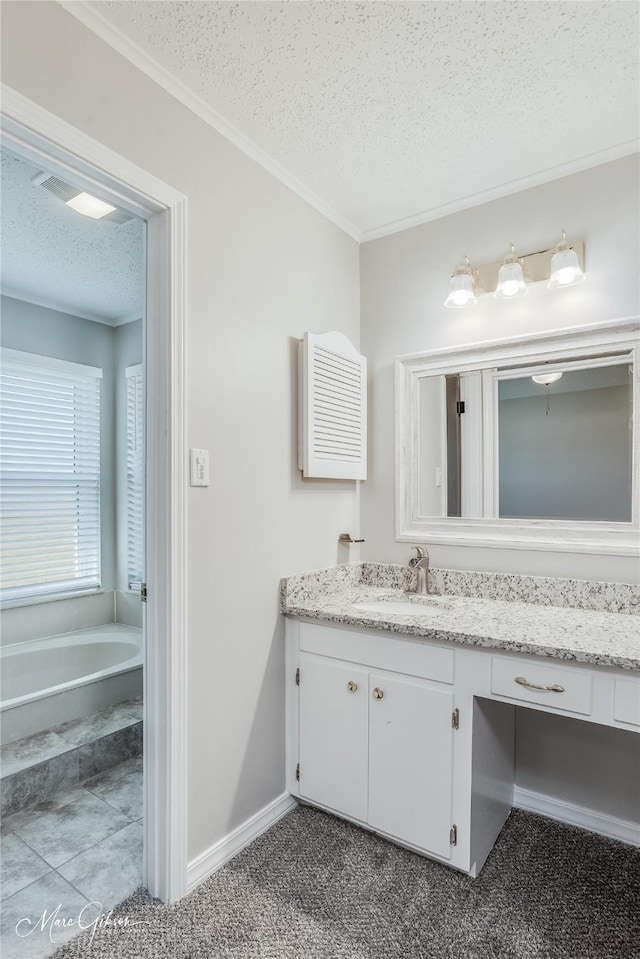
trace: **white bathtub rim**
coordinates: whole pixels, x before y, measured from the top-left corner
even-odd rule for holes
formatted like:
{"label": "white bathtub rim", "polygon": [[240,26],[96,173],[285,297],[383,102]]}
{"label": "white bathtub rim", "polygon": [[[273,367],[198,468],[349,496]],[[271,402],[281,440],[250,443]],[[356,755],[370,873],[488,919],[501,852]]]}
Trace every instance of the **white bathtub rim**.
{"label": "white bathtub rim", "polygon": [[116,634],[122,633],[127,636],[132,631],[142,639],[143,628],[120,623],[111,622],[87,627],[83,627],[69,631],[12,643],[7,643],[0,646],[0,658],[12,651],[22,650],[26,647],[43,643],[48,644],[58,644],[62,640],[77,640],[84,636],[113,631]]}
{"label": "white bathtub rim", "polygon": [[112,633],[118,636],[136,638],[137,654],[120,663],[63,683],[0,702],[0,713],[44,699],[75,688],[91,684],[103,679],[129,672],[143,666],[143,630],[138,627],[133,627],[120,624],[106,624],[102,626],[87,628],[43,638],[7,645],[0,649],[0,660],[11,654],[19,655],[23,652],[28,652],[28,647],[45,644],[48,649],[57,647],[61,648],[76,645],[83,645],[87,638],[98,637],[99,634]]}

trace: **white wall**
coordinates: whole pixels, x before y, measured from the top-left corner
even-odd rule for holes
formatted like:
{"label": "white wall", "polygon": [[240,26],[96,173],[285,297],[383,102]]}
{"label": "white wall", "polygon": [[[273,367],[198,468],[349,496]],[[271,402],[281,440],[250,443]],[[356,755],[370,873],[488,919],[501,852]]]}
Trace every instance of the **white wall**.
{"label": "white wall", "polygon": [[283,626],[278,613],[278,580],[282,575],[336,563],[338,533],[358,527],[358,505],[354,482],[302,481],[295,465],[295,340],[306,331],[340,330],[359,344],[358,245],[125,61],[54,3],[3,4],[2,81],[188,195],[187,316],[188,445],[211,450],[211,487],[188,491],[188,811],[189,857],[196,856],[284,790]]}
{"label": "white wall", "polygon": [[[410,558],[408,546],[394,542],[393,457],[393,361],[394,355],[639,314],[639,242],[638,156],[600,166],[361,246],[361,349],[368,358],[370,378],[370,443],[369,478],[362,491],[363,559],[404,563]],[[637,817],[637,780],[628,770],[638,770],[637,746],[631,736],[620,736],[618,731],[552,717],[525,711],[517,726],[517,783],[522,786],[597,809],[614,816]],[[585,241],[587,281],[577,287],[555,293],[536,287],[524,299],[511,303],[485,298],[470,312],[443,309],[450,274],[464,253],[475,263],[502,259],[511,240],[523,254],[552,246],[561,228]],[[570,554],[435,546],[429,548],[434,566],[637,582],[639,569],[635,559]],[[600,755],[608,757],[606,781],[617,785],[607,791],[590,758],[595,741]],[[555,773],[571,760],[571,782]]]}
{"label": "white wall", "polygon": [[[408,547],[394,542],[393,457],[393,358],[397,355],[639,314],[639,236],[638,159],[635,155],[361,245],[361,349],[368,358],[371,424],[369,478],[362,491],[363,559],[406,563],[409,557]],[[573,288],[553,292],[537,286],[525,297],[513,303],[483,297],[476,309],[459,311],[444,308],[449,276],[464,253],[477,264],[502,259],[511,240],[522,253],[549,248],[563,227],[570,237],[585,240],[587,281]],[[502,571],[638,582],[639,566],[634,559],[526,551],[434,546],[430,551],[434,565],[451,568]]]}

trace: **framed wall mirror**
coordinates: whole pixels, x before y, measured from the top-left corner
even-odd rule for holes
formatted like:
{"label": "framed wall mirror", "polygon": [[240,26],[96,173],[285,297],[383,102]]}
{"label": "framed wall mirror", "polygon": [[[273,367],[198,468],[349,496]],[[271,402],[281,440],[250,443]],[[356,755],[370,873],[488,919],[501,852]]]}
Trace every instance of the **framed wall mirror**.
{"label": "framed wall mirror", "polygon": [[601,324],[398,357],[395,364],[396,416],[396,539],[400,541],[640,555],[639,503],[640,417],[640,323],[634,319],[610,321]]}

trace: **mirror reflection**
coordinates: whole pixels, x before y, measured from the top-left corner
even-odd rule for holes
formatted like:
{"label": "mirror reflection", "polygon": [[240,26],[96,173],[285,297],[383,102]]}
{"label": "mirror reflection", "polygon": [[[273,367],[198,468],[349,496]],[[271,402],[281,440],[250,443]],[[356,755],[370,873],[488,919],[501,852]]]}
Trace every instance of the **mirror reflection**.
{"label": "mirror reflection", "polygon": [[419,413],[418,460],[420,517],[484,517],[505,519],[622,522],[632,522],[633,424],[633,367],[628,353],[580,360],[442,374],[421,376],[418,383]]}
{"label": "mirror reflection", "polygon": [[624,364],[553,372],[498,380],[498,487],[499,517],[504,518],[552,519],[631,522],[632,484],[632,381],[630,364]]}

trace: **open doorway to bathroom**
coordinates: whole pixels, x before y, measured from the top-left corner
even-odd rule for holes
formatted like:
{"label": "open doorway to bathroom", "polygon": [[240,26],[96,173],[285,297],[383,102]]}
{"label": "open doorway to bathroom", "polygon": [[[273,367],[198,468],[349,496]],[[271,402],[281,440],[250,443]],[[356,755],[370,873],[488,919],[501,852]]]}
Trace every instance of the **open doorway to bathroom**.
{"label": "open doorway to bathroom", "polygon": [[[3,913],[19,918],[61,905],[65,913],[77,914],[85,902],[99,902],[105,912],[143,883],[143,723],[145,448],[143,335],[146,221],[113,205],[106,207],[51,172],[5,148],[2,152],[2,307],[0,335],[0,514],[1,690],[3,858]],[[34,941],[15,942],[10,931],[5,953],[29,955]]]}

